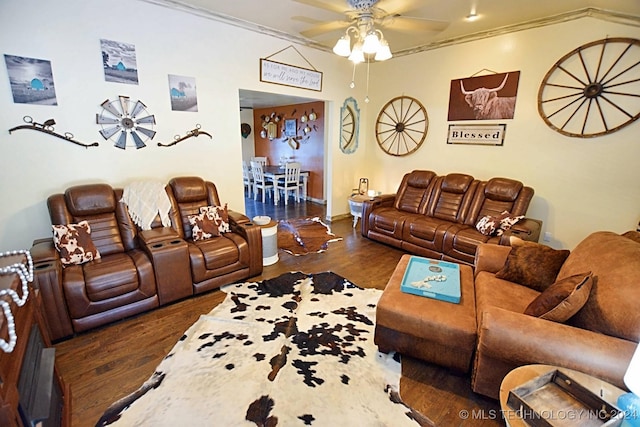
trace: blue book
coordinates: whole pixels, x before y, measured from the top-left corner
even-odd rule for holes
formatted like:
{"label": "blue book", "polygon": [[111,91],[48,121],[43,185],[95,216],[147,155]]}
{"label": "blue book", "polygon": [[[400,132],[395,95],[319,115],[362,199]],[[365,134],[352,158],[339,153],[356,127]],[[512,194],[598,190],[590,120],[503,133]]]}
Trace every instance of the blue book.
{"label": "blue book", "polygon": [[454,303],[459,303],[461,298],[460,279],[459,265],[455,263],[415,256],[411,256],[403,277],[401,284],[401,291],[407,293]]}

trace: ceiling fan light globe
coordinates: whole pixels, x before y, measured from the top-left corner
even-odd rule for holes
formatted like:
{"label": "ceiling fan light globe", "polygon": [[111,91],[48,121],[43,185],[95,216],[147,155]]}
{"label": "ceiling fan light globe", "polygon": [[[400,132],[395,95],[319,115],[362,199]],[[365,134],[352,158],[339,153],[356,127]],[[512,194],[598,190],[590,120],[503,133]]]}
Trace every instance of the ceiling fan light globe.
{"label": "ceiling fan light globe", "polygon": [[350,60],[355,64],[364,62],[365,60],[364,53],[362,49],[362,43],[358,42],[354,46],[348,58]]}
{"label": "ceiling fan light globe", "polygon": [[377,35],[373,31],[365,37],[362,47],[363,53],[371,54],[376,53],[380,49],[381,45]]}
{"label": "ceiling fan light globe", "polygon": [[350,42],[350,38],[347,34],[338,40],[333,49],[334,53],[340,56],[347,57],[351,54]]}
{"label": "ceiling fan light globe", "polygon": [[386,43],[382,43],[376,54],[374,58],[377,61],[384,61],[390,59],[392,56],[392,54],[389,47],[387,43],[385,42]]}

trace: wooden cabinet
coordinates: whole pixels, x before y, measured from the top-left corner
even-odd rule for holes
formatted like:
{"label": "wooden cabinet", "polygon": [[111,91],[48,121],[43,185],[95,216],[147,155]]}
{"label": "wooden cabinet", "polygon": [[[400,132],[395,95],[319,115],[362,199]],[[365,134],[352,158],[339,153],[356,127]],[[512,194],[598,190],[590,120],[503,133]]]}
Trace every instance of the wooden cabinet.
{"label": "wooden cabinet", "polygon": [[[55,368],[55,351],[52,347],[46,330],[41,312],[41,299],[37,290],[30,287],[28,299],[22,307],[18,307],[12,299],[5,295],[0,298],[8,302],[14,321],[17,340],[13,351],[9,353],[0,350],[0,425],[9,427],[30,425],[55,426],[70,426],[70,392]],[[2,274],[0,278],[0,289],[14,289],[20,296],[22,285],[16,274]],[[0,337],[8,341],[9,339],[7,318],[0,309]],[[3,258],[0,262],[0,268],[11,263]]]}

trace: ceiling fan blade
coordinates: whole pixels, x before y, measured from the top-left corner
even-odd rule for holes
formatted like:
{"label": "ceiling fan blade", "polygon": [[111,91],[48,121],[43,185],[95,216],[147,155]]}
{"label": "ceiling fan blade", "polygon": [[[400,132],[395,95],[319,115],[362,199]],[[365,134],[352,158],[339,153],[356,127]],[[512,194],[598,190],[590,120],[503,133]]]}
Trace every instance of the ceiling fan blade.
{"label": "ceiling fan blade", "polygon": [[374,7],[379,8],[385,11],[389,14],[401,14],[401,13],[414,10],[424,6],[424,0],[379,0]]}
{"label": "ceiling fan blade", "polygon": [[347,9],[347,3],[343,6],[337,5],[338,4],[327,3],[317,0],[292,0],[295,2],[306,5],[331,11],[338,13],[344,13]]}
{"label": "ceiling fan blade", "polygon": [[380,24],[383,28],[387,28],[399,31],[414,32],[438,32],[442,31],[448,27],[450,23],[446,21],[434,20],[419,17],[399,16],[388,15],[390,16],[385,17]]}
{"label": "ceiling fan blade", "polygon": [[309,29],[300,32],[301,35],[308,38],[312,38],[317,36],[323,34],[333,31],[347,28],[351,23],[347,21],[331,21],[329,22],[321,23]]}

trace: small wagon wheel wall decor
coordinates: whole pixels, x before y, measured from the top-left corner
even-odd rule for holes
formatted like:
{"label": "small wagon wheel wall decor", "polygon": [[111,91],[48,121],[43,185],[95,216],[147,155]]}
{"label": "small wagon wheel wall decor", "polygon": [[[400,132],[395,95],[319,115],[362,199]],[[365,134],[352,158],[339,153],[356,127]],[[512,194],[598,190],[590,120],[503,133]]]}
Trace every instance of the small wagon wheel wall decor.
{"label": "small wagon wheel wall decor", "polygon": [[405,156],[414,152],[421,146],[426,137],[429,123],[426,110],[422,104],[414,98],[407,96],[399,96],[386,103],[381,110],[377,118],[375,131],[378,144],[383,151],[392,156]]}
{"label": "small wagon wheel wall decor", "polygon": [[640,40],[629,38],[609,38],[585,44],[570,52],[560,59],[548,72],[541,83],[538,93],[538,112],[549,127],[562,134],[571,137],[588,138],[610,134],[632,123],[640,117],[640,78],[638,78],[640,65]]}

